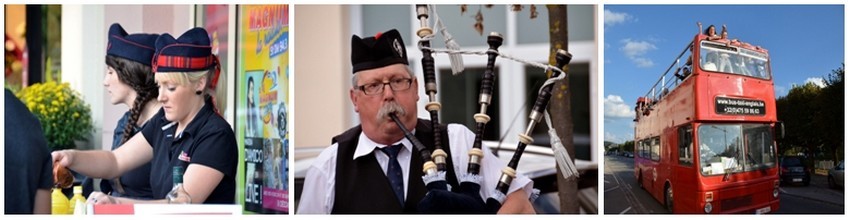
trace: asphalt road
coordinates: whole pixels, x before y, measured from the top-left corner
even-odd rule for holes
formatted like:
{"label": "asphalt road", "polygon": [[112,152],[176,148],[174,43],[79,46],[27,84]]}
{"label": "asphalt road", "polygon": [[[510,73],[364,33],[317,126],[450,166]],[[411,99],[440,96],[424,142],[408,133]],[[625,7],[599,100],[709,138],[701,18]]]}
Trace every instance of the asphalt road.
{"label": "asphalt road", "polygon": [[[629,158],[618,156],[605,156],[604,165],[604,214],[664,214],[668,213],[662,204],[651,197],[649,193],[643,189],[639,187],[634,177],[633,170],[634,163],[633,158]],[[844,207],[834,204],[819,201],[815,198],[809,198],[802,196],[797,196],[784,194],[780,194],[780,208],[774,214],[815,214],[844,213]]]}

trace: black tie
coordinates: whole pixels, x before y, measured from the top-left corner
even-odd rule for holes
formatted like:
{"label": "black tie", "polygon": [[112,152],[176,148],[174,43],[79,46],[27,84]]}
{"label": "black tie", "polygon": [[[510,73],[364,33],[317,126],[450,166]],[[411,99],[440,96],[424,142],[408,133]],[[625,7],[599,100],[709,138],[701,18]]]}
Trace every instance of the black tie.
{"label": "black tie", "polygon": [[397,159],[398,154],[403,146],[402,144],[397,144],[399,145],[394,145],[380,148],[389,158],[387,172],[386,174],[400,204],[404,207],[404,192],[403,177],[401,168]]}

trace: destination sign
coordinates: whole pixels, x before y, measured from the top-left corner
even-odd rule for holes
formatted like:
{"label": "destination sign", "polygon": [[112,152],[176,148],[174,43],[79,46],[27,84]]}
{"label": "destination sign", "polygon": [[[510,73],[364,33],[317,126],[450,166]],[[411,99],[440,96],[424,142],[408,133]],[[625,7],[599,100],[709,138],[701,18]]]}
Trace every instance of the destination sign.
{"label": "destination sign", "polygon": [[716,114],[739,115],[765,115],[765,102],[760,100],[755,100],[739,99],[723,97],[716,97],[715,100]]}

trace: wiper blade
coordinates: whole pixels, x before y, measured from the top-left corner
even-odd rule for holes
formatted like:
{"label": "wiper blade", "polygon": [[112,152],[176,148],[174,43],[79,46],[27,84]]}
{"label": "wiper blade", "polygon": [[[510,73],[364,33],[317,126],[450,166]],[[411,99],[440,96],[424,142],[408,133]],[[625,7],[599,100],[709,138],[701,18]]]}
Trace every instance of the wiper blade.
{"label": "wiper blade", "polygon": [[746,154],[748,159],[755,165],[758,165],[759,164],[754,158],[751,154],[750,152],[746,152],[748,153]]}

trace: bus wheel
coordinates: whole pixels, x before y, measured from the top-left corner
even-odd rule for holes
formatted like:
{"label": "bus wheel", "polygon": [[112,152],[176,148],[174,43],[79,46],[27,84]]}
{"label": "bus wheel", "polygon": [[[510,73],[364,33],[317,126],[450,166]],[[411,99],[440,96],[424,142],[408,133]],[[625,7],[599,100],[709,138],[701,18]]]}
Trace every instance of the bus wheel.
{"label": "bus wheel", "polygon": [[671,213],[673,213],[673,191],[672,187],[668,184],[666,184],[665,189],[665,203],[667,210]]}
{"label": "bus wheel", "polygon": [[639,171],[637,177],[637,182],[639,187],[643,188],[642,176],[642,172]]}
{"label": "bus wheel", "polygon": [[831,175],[829,176],[828,177],[828,183],[829,187],[834,189],[837,188],[838,188],[836,183],[833,177]]}

